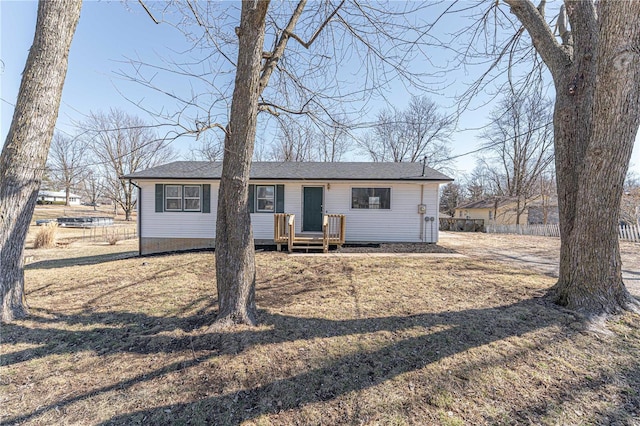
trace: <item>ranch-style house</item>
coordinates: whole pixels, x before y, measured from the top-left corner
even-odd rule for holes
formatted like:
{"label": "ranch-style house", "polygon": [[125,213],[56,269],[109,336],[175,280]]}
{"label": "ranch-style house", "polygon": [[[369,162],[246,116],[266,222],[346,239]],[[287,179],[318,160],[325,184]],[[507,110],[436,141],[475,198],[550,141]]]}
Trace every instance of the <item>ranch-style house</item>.
{"label": "ranch-style house", "polygon": [[[291,250],[298,248],[318,248],[326,250],[332,245],[391,242],[437,243],[438,237],[439,186],[454,179],[419,163],[341,162],[328,163],[312,162],[253,162],[251,168],[248,204],[256,245],[273,245],[284,246]],[[216,210],[222,162],[178,161],[123,176],[138,187],[138,219],[140,246],[140,254],[146,254],[194,249],[215,248]]]}

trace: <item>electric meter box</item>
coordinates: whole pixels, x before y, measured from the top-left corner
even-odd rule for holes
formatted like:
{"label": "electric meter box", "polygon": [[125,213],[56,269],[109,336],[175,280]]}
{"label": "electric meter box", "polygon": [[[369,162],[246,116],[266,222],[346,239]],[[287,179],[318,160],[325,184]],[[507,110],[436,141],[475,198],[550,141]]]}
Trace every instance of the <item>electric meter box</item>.
{"label": "electric meter box", "polygon": [[425,214],[426,212],[426,205],[424,204],[419,204],[418,207],[418,213],[421,214]]}

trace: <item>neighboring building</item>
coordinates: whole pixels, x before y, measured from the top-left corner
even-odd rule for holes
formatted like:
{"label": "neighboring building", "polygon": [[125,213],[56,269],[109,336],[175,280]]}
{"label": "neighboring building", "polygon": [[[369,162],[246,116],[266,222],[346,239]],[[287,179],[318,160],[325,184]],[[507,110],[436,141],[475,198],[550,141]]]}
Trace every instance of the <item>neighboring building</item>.
{"label": "neighboring building", "polygon": [[[249,204],[256,245],[274,244],[274,213],[295,214],[295,234],[320,232],[324,213],[346,215],[345,243],[398,242],[417,242],[434,243],[438,241],[439,185],[453,180],[443,174],[417,163],[340,163],[254,162],[251,167]],[[140,254],[214,247],[215,243],[217,199],[222,163],[179,161],[123,176],[139,185],[139,218]]]}
{"label": "neighboring building", "polygon": [[[485,224],[511,225],[516,224],[518,206],[516,197],[492,197],[461,205],[455,209],[455,218],[462,219],[483,219]],[[543,203],[541,197],[536,198],[528,201],[528,205],[521,213],[519,223],[523,225],[528,224],[547,224],[558,223],[558,213],[557,200],[554,198]]]}
{"label": "neighboring building", "polygon": [[[66,204],[66,195],[65,191],[54,191],[40,190],[38,193],[38,204]],[[70,205],[81,205],[81,196],[74,194],[70,193],[69,197],[69,201]]]}
{"label": "neighboring building", "polygon": [[[480,219],[485,221],[485,224],[493,223],[502,224],[515,224],[517,216],[517,203],[515,198],[505,197],[493,197],[468,203],[460,206],[455,209],[455,218],[462,219]],[[527,215],[525,211],[520,217],[520,223],[527,223]]]}

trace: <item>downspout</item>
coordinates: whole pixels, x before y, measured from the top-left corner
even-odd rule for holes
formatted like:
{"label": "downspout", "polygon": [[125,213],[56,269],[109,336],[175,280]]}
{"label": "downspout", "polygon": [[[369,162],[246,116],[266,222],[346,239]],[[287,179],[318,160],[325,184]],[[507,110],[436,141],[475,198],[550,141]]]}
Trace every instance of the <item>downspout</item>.
{"label": "downspout", "polygon": [[[439,240],[439,230],[440,224],[439,226],[440,204],[440,189],[441,187],[439,182],[437,185],[437,194],[435,208],[435,214],[434,219],[431,223],[431,243],[437,243]],[[434,231],[433,228],[435,225],[435,239],[433,236]]]}
{"label": "downspout", "polygon": [[[424,242],[425,240],[425,235],[426,231],[425,226],[425,222],[424,220],[426,212],[424,213],[420,213],[420,241]],[[424,205],[424,184],[421,184],[421,192],[420,205]]]}
{"label": "downspout", "polygon": [[[426,212],[424,213],[420,213],[420,241],[424,242],[425,240],[426,229],[424,221]],[[422,177],[425,177],[427,156],[425,155],[422,162]],[[421,194],[420,205],[424,205],[424,184],[421,184]]]}
{"label": "downspout", "polygon": [[130,179],[129,178],[129,183],[134,186],[138,189],[137,206],[138,204],[137,219],[137,228],[139,243],[139,248],[138,252],[140,257],[142,255],[141,251],[142,247],[141,248],[142,228],[142,194],[141,187],[139,186]]}

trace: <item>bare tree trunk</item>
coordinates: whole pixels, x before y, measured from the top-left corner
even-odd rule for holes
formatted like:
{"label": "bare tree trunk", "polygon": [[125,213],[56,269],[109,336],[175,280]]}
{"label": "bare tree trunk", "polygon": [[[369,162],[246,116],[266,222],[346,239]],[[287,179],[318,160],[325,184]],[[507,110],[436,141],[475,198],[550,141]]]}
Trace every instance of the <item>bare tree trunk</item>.
{"label": "bare tree trunk", "polygon": [[[640,119],[640,52],[636,49],[640,42],[640,7],[638,2],[603,1],[599,5],[599,30],[596,52],[586,52],[581,61],[576,61],[576,76],[565,88],[562,105],[572,103],[570,91],[576,93],[581,87],[574,90],[565,90],[572,85],[582,86],[581,78],[587,79],[592,93],[588,93],[582,108],[571,118],[576,121],[571,124],[575,132],[571,138],[563,137],[569,132],[564,129],[559,140],[563,145],[564,156],[572,156],[574,173],[561,173],[567,166],[558,169],[558,184],[560,199],[563,236],[561,251],[560,278],[554,290],[559,303],[589,316],[613,313],[629,309],[637,309],[637,301],[630,296],[622,281],[618,234],[618,216],[624,181]],[[562,108],[559,117],[566,129],[567,121]]]}
{"label": "bare tree trunk", "polygon": [[62,0],[58,1],[40,0],[38,7],[38,14],[34,39],[25,67],[10,129],[0,159],[0,319],[4,322],[23,317],[29,313],[24,298],[24,267],[23,253],[26,236],[36,202],[57,117],[68,61],[68,53],[80,14],[81,0]]}
{"label": "bare tree trunk", "polygon": [[559,45],[531,2],[519,0],[506,0],[532,37],[535,46],[553,75],[556,92],[554,120],[556,167],[561,237],[559,280],[551,292],[559,303],[588,317],[593,317],[630,309],[637,310],[638,302],[629,295],[622,281],[618,234],[616,230],[623,184],[640,119],[640,53],[637,48],[640,43],[640,2],[631,1],[601,0],[596,11],[594,3],[587,1],[566,1],[572,33],[562,34],[563,46]]}
{"label": "bare tree trunk", "polygon": [[242,2],[240,27],[236,29],[239,40],[237,68],[231,108],[230,121],[226,131],[223,167],[219,190],[215,253],[219,310],[217,321],[217,326],[243,323],[252,325],[256,325],[255,286],[255,251],[248,204],[248,186],[251,160],[255,141],[258,107],[258,98],[261,91],[260,80],[261,62],[265,33],[265,18],[269,4],[269,0],[259,0],[255,2]]}

